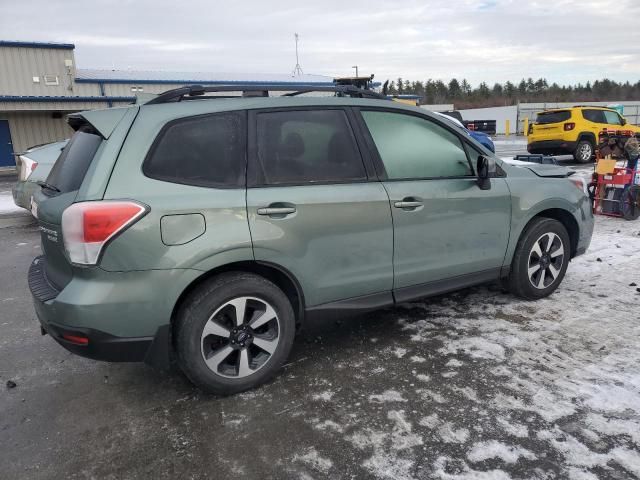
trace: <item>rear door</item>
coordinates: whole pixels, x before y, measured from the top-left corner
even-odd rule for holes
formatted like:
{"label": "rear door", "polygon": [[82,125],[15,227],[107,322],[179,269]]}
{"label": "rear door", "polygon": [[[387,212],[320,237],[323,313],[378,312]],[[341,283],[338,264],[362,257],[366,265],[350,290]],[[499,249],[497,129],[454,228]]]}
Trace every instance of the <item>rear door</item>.
{"label": "rear door", "polygon": [[379,174],[389,195],[394,226],[394,288],[397,300],[401,301],[440,289],[445,280],[454,285],[496,278],[503,263],[509,237],[511,214],[510,193],[504,178],[492,177],[490,190],[480,190],[468,156],[477,159],[478,153],[450,128],[421,115],[381,110],[362,110],[362,116],[370,134],[379,164]]}
{"label": "rear door", "polygon": [[382,184],[376,180],[372,168],[368,168],[361,154],[361,147],[349,121],[350,111],[339,108],[313,108],[252,111],[249,117],[249,161],[247,206],[255,259],[276,264],[292,273],[302,286],[307,307],[379,293],[390,300],[393,276],[393,232],[388,197]]}

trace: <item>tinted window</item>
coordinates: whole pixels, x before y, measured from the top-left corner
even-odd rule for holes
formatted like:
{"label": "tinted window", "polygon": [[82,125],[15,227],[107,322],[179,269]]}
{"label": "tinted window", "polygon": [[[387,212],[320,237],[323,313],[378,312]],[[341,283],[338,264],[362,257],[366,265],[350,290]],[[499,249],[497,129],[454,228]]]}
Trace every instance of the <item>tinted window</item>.
{"label": "tinted window", "polygon": [[315,111],[286,111],[267,113],[258,113],[257,118],[257,152],[259,167],[259,183],[268,184],[291,184],[321,182],[342,182],[364,180],[366,175],[363,163],[345,113],[340,110],[317,110]]}
{"label": "tinted window", "polygon": [[99,147],[103,140],[101,136],[80,130],[75,133],[62,151],[45,182],[59,189],[61,193],[71,192],[79,189],[89,167]]}
{"label": "tinted window", "polygon": [[552,112],[543,112],[538,114],[536,120],[536,124],[545,124],[558,123],[566,121],[571,118],[571,111],[554,111]]}
{"label": "tinted window", "polygon": [[606,122],[603,111],[601,110],[594,110],[586,109],[582,111],[582,113],[583,117],[587,120],[592,122],[599,123],[606,123]]}
{"label": "tinted window", "polygon": [[225,113],[178,120],[168,124],[158,137],[143,167],[143,172],[150,177],[170,182],[201,186],[226,187],[240,186],[244,184],[246,161],[245,151],[244,116],[239,113]]}
{"label": "tinted window", "polygon": [[620,117],[616,112],[612,111],[603,111],[603,113],[605,117],[605,121],[607,124],[618,125],[622,125],[622,123]]}
{"label": "tinted window", "polygon": [[389,179],[445,177],[455,177],[473,175],[465,151],[459,138],[448,130],[428,120],[415,116],[388,112],[374,111],[366,111],[362,113],[385,167],[386,172]]}

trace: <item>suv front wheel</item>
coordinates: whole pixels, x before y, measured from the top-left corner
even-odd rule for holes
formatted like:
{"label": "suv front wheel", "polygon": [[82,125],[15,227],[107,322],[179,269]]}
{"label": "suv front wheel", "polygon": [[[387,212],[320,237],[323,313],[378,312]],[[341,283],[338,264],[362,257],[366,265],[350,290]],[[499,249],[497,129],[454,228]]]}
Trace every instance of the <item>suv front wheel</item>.
{"label": "suv front wheel", "polygon": [[179,365],[192,382],[208,393],[227,395],[243,391],[263,383],[273,376],[288,357],[295,335],[295,318],[291,304],[286,296],[276,285],[262,277],[249,273],[235,272],[223,274],[208,281],[196,289],[186,300],[178,314],[176,344]]}
{"label": "suv front wheel", "polygon": [[532,220],[520,237],[512,262],[510,275],[508,281],[509,290],[516,295],[525,299],[534,300],[545,297],[554,292],[562,281],[567,269],[571,255],[569,236],[564,226],[558,221],[554,219],[540,217]]}
{"label": "suv front wheel", "polygon": [[574,158],[576,162],[583,163],[587,163],[591,161],[594,155],[594,147],[591,141],[587,140],[582,140],[577,143],[576,148],[574,154]]}

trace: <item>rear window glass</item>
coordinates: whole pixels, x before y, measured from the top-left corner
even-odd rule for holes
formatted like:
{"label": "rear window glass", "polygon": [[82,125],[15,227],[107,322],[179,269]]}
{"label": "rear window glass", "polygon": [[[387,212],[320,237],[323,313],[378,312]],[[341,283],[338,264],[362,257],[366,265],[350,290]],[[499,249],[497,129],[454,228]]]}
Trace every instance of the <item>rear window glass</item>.
{"label": "rear window glass", "polygon": [[545,112],[537,114],[536,124],[547,124],[558,123],[566,121],[571,118],[571,111],[555,111],[553,112]]}
{"label": "rear window glass", "polygon": [[182,119],[169,123],[160,134],[144,164],[143,171],[146,176],[168,182],[209,187],[236,187],[244,184],[246,165],[244,123],[244,117],[241,113],[232,112]]}
{"label": "rear window glass", "polygon": [[286,111],[268,113],[257,114],[257,143],[259,170],[259,183],[271,185],[360,181],[366,179],[365,169],[354,137],[344,112],[340,110]]}
{"label": "rear window glass", "polygon": [[45,182],[57,188],[62,193],[75,191],[79,189],[90,165],[97,151],[103,140],[101,136],[80,130],[74,134],[61,153],[54,165]]}

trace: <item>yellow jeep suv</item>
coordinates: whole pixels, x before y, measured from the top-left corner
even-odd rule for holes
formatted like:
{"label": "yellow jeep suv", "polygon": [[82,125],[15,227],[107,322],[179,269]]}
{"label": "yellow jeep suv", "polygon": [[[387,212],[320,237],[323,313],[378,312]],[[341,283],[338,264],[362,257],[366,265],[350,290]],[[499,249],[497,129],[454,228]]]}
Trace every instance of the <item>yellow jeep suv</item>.
{"label": "yellow jeep suv", "polygon": [[572,154],[577,162],[586,163],[593,158],[598,139],[598,134],[604,129],[618,130],[622,129],[640,133],[640,127],[627,124],[627,120],[615,110],[603,107],[587,106],[576,106],[571,108],[551,109],[538,113],[535,123],[531,124],[529,128],[527,149],[529,153],[556,154]]}

